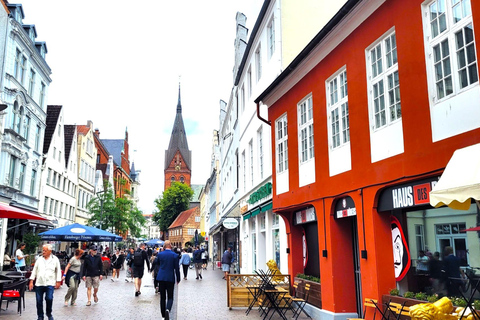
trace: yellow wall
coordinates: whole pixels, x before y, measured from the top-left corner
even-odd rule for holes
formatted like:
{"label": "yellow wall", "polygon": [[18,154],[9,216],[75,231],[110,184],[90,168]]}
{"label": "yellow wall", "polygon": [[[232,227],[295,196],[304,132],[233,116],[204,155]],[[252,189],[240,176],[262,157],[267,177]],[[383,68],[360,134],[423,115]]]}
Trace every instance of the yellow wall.
{"label": "yellow wall", "polygon": [[[282,69],[286,68],[300,52],[313,38],[344,4],[346,0],[326,1],[296,0],[284,0],[281,2],[282,42]],[[297,29],[301,28],[301,32]]]}

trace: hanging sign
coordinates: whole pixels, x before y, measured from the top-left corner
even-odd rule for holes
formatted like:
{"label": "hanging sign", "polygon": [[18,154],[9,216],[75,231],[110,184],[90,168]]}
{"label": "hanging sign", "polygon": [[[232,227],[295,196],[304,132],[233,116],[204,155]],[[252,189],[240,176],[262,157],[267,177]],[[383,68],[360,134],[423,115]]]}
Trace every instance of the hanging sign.
{"label": "hanging sign", "polygon": [[223,226],[228,229],[233,229],[237,228],[238,224],[238,221],[236,219],[232,218],[228,218],[223,221]]}
{"label": "hanging sign", "polygon": [[352,198],[348,196],[345,197],[341,199],[340,199],[336,202],[335,209],[335,217],[337,218],[341,218],[353,216],[356,216],[356,211],[355,204]]}
{"label": "hanging sign", "polygon": [[311,207],[309,208],[295,212],[295,217],[294,223],[295,225],[302,224],[303,224],[316,221],[315,207]]}

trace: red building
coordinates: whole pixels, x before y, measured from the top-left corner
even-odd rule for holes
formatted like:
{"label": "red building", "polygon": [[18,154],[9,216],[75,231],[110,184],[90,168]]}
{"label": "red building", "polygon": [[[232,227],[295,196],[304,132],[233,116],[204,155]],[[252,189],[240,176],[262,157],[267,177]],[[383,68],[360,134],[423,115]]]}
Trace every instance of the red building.
{"label": "red building", "polygon": [[[466,228],[476,226],[479,216],[477,208],[469,197],[465,212],[444,207],[436,209],[430,205],[430,194],[455,150],[480,143],[480,88],[478,80],[477,45],[480,36],[474,26],[480,26],[480,2],[443,0],[433,1],[349,1],[316,36],[286,69],[256,100],[260,109],[267,108],[271,123],[273,166],[273,211],[281,215],[286,223],[289,252],[289,273],[293,276],[299,273],[320,274],[322,287],[322,307],[328,315],[343,318],[362,311],[361,303],[364,298],[380,299],[393,288],[417,292],[427,290],[429,280],[418,271],[417,257],[420,250],[439,251],[442,255],[446,247],[453,247],[455,255],[465,264],[480,266],[478,233],[462,232]],[[396,231],[405,239],[394,246],[392,238]]]}

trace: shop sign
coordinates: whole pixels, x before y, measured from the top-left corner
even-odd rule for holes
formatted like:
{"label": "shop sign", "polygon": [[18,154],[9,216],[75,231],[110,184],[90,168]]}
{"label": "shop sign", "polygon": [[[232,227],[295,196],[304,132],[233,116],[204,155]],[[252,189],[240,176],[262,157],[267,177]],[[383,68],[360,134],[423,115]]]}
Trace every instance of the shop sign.
{"label": "shop sign", "polygon": [[237,228],[238,224],[238,221],[236,219],[232,218],[228,218],[223,221],[223,226],[228,229],[233,229]]}
{"label": "shop sign", "polygon": [[356,211],[355,204],[352,198],[348,196],[343,198],[342,198],[337,201],[335,207],[335,217],[337,218],[341,218],[353,216],[356,216]]}
{"label": "shop sign", "polygon": [[399,209],[419,206],[424,205],[428,205],[430,201],[429,194],[433,187],[438,181],[436,177],[410,183],[386,188],[381,192],[378,203],[377,211],[389,211],[395,209]]}
{"label": "shop sign", "polygon": [[248,205],[247,205],[240,207],[240,213],[242,214],[248,211]]}
{"label": "shop sign", "polygon": [[256,191],[251,194],[247,202],[252,205],[253,204],[262,199],[267,197],[272,194],[272,183],[269,182],[267,183],[261,187]]}
{"label": "shop sign", "polygon": [[311,222],[316,221],[315,207],[311,207],[300,211],[295,212],[295,219],[294,224],[298,225],[299,224],[303,224]]}

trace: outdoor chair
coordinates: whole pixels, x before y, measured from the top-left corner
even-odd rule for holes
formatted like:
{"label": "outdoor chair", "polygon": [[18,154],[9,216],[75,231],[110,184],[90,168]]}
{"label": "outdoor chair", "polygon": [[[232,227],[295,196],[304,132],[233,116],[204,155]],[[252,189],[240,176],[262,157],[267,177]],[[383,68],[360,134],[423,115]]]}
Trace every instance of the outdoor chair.
{"label": "outdoor chair", "polygon": [[[288,299],[289,299],[287,303],[293,310],[293,314],[292,318],[297,319],[302,312],[303,311],[308,318],[312,318],[311,317],[304,309],[305,306],[308,300],[309,293],[310,289],[310,284],[305,284],[304,291],[305,289],[304,296],[303,298],[302,298],[298,296],[298,282],[294,282],[293,286],[294,288],[294,296],[289,296]],[[297,305],[294,309],[293,305]]]}
{"label": "outdoor chair", "polygon": [[108,275],[110,270],[111,262],[108,260],[106,260],[102,262],[103,264],[103,270],[105,278],[107,278]]}
{"label": "outdoor chair", "polygon": [[18,281],[11,284],[4,284],[3,289],[2,295],[0,299],[0,311],[3,300],[7,301],[6,309],[8,309],[9,301],[17,301],[18,305],[17,313],[22,313],[22,299],[23,301],[23,308],[25,311],[25,293],[28,281],[30,280],[26,279],[24,280]]}

